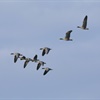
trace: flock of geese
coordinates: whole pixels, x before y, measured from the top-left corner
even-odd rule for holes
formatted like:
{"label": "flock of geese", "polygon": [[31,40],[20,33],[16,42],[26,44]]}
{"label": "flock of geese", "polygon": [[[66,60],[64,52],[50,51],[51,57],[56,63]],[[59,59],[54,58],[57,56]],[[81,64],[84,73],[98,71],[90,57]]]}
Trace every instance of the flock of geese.
{"label": "flock of geese", "polygon": [[[16,63],[18,59],[23,60],[25,60],[23,67],[25,68],[30,61],[33,62],[37,63],[37,68],[36,68],[38,71],[41,66],[44,66],[45,63],[46,65],[46,63],[38,59],[38,55],[37,54],[32,58],[28,58],[22,54],[20,53],[11,53],[11,55],[14,55],[14,63]],[[41,51],[42,49],[42,56],[45,56],[43,55],[48,54],[51,49],[52,48],[45,47],[44,48],[40,48]],[[49,68],[50,67],[44,67],[46,68],[41,68],[45,70],[44,71],[43,75],[44,75],[48,74],[46,73],[53,69]]]}
{"label": "flock of geese", "polygon": [[[87,22],[88,16],[86,15],[83,20],[82,26],[77,26],[77,28],[80,28],[84,30],[89,30],[89,28],[87,28]],[[66,32],[66,34],[64,38],[60,38],[60,40],[71,41],[73,40],[71,38],[70,40],[70,35],[72,31],[73,30],[68,30],[70,31]]]}
{"label": "flock of geese", "polygon": [[[11,55],[14,55],[14,63],[16,63],[18,59],[23,60],[25,60],[23,67],[25,68],[30,61],[33,62],[37,63],[37,68],[36,68],[38,71],[41,66],[44,66],[44,64],[47,64],[45,62],[41,61],[38,59],[38,55],[35,55],[32,59],[30,58],[25,57],[23,54],[19,53],[11,53]],[[87,28],[87,22],[88,16],[86,15],[83,20],[82,26],[77,26],[77,28],[80,28],[84,30],[89,30],[89,28]],[[65,37],[64,38],[60,38],[60,40],[71,41],[73,40],[70,38],[70,33],[71,35],[72,30],[68,30],[70,31],[67,31]],[[43,55],[48,54],[51,49],[52,48],[45,47],[44,48],[40,48],[41,51],[42,49],[42,56],[45,56]],[[53,70],[51,68],[47,67],[46,67],[41,68],[45,70],[44,71],[43,75],[45,75],[51,70]]]}

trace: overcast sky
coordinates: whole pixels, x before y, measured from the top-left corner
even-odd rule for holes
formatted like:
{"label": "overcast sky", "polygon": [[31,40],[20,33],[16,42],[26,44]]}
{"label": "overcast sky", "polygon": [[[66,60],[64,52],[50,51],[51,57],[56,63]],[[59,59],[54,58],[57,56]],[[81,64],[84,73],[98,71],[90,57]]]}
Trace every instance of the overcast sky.
{"label": "overcast sky", "polygon": [[[88,100],[95,99],[93,100],[100,99],[100,42],[100,2],[95,0],[77,1],[72,1],[74,0],[68,1],[47,0],[41,1],[37,0],[29,0],[31,1],[25,0],[1,0],[0,3],[0,99],[13,99],[20,100],[24,99],[31,100],[29,99],[37,100],[35,99],[42,100],[64,100],[62,99],[69,100],[73,100],[77,99],[81,100],[90,99]],[[54,69],[46,74],[48,75],[43,76],[42,66],[37,72],[36,68],[37,64],[32,62],[30,62],[24,70],[23,66],[24,62],[19,60],[15,64],[13,61],[13,57],[9,54],[13,52],[19,52],[28,57],[32,58],[36,53],[38,56],[38,58],[46,63],[45,67],[49,67]],[[58,38],[64,37],[66,32],[70,30],[74,30],[71,34],[72,41],[62,41]],[[87,14],[88,20],[87,26],[89,30],[78,29],[77,26],[81,26],[83,19]],[[42,47],[49,47],[52,49],[49,54],[42,57],[40,49]]]}

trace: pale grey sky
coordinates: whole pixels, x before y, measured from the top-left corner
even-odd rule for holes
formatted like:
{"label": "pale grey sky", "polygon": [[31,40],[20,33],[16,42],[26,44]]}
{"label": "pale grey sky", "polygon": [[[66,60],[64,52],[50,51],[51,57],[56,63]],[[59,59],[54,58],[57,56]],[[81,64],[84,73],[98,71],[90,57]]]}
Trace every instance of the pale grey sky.
{"label": "pale grey sky", "polygon": [[[69,100],[73,100],[78,99],[82,100],[87,99],[100,99],[100,60],[99,62],[100,56],[100,45],[99,47],[100,39],[100,32],[99,28],[100,22],[100,2],[95,0],[82,2],[80,1],[48,1],[35,1],[21,0],[23,1],[17,0],[12,1],[0,1],[0,56],[1,60],[0,61],[0,98],[9,99],[14,99],[18,100],[25,99],[29,100],[29,98],[34,100],[38,99],[39,100],[43,99],[50,100],[56,99],[63,100],[61,99]],[[36,63],[29,63],[25,69],[23,69],[23,61],[18,60],[16,64],[13,63],[13,56],[10,55],[11,52],[19,52],[23,54],[28,57],[32,57],[36,54],[38,54],[39,59],[48,63],[43,67],[49,67],[53,69],[53,70],[49,72],[46,76],[43,76],[43,70],[40,68],[37,72],[36,67]],[[69,30],[74,30],[71,34],[72,42],[60,41],[59,38],[65,36],[65,33]],[[86,30],[77,29],[77,25],[82,25],[83,18],[87,15],[88,17],[88,22],[87,26],[89,29],[88,31]],[[40,49],[42,47],[48,47],[52,48],[49,54],[42,57]]]}

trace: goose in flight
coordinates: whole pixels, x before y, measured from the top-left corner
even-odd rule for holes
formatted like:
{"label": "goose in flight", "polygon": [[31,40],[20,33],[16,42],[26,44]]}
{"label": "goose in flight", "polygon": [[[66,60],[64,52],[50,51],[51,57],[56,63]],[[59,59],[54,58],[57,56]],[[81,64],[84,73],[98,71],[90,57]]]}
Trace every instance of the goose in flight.
{"label": "goose in flight", "polygon": [[[30,58],[25,58],[24,67],[25,68],[30,61],[34,61]],[[23,60],[24,60],[24,59],[23,58]]]}
{"label": "goose in flight", "polygon": [[64,38],[60,38],[60,40],[71,41],[73,40],[71,38],[70,40],[70,35],[72,31],[73,30],[68,30],[70,31],[66,32],[66,34]]}
{"label": "goose in flight", "polygon": [[45,70],[44,71],[43,75],[45,75],[51,70],[53,69],[47,67],[45,68],[41,68]]}
{"label": "goose in flight", "polygon": [[44,48],[40,48],[41,51],[42,49],[42,55],[43,57],[46,53],[47,55],[51,49],[52,48],[45,47]]}
{"label": "goose in flight", "polygon": [[88,16],[86,15],[83,20],[82,26],[77,26],[77,28],[80,28],[84,30],[89,30],[89,28],[87,28],[87,22]]}
{"label": "goose in flight", "polygon": [[25,56],[21,56],[20,59],[21,60],[26,60],[26,57]]}
{"label": "goose in flight", "polygon": [[38,55],[35,55],[33,59],[32,58],[32,62],[36,62],[40,60],[36,58],[38,58]]}
{"label": "goose in flight", "polygon": [[45,62],[41,61],[39,61],[37,65],[37,71],[41,66],[45,66],[43,65],[46,64]]}
{"label": "goose in flight", "polygon": [[19,57],[20,59],[20,56],[24,56],[22,54],[18,53],[11,53],[11,55],[14,55],[14,63],[16,63]]}

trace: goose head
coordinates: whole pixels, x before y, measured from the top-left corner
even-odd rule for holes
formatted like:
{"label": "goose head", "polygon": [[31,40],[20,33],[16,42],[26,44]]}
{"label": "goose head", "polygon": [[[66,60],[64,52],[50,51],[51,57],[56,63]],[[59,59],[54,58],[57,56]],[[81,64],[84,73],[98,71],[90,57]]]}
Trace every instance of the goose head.
{"label": "goose head", "polygon": [[11,53],[11,55],[14,55],[14,53]]}
{"label": "goose head", "polygon": [[40,48],[40,50],[43,50],[43,48]]}
{"label": "goose head", "polygon": [[82,28],[79,26],[77,26],[77,28]]}
{"label": "goose head", "polygon": [[60,38],[60,40],[65,40],[62,38]]}

